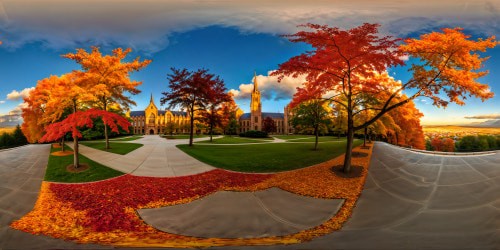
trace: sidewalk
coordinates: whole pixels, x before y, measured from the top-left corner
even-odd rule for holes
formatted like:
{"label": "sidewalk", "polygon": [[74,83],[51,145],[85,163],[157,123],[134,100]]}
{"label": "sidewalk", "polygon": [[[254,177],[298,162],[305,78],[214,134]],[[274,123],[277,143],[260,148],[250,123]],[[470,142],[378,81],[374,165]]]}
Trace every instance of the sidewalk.
{"label": "sidewalk", "polygon": [[[216,168],[214,168],[193,158],[177,148],[176,145],[188,143],[186,139],[168,140],[155,135],[146,135],[142,138],[134,141],[125,141],[119,143],[139,143],[145,145],[125,155],[121,155],[94,149],[80,144],[80,153],[94,161],[117,170],[137,176],[168,177],[192,175],[209,171]],[[200,138],[194,140],[206,140],[206,138]]]}

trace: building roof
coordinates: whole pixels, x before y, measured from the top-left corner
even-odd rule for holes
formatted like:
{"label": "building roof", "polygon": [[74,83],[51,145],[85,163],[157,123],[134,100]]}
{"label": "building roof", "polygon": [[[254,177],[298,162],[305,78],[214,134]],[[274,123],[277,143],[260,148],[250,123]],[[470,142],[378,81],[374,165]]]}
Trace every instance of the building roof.
{"label": "building roof", "polygon": [[265,119],[266,117],[270,117],[274,119],[284,119],[284,114],[282,113],[278,113],[266,112],[262,112],[262,118]]}
{"label": "building roof", "polygon": [[[284,114],[282,113],[263,112],[262,112],[262,118],[265,119],[267,117],[271,117],[273,119],[284,119]],[[251,117],[251,113],[245,113],[240,116],[240,119],[250,119]]]}
{"label": "building roof", "polygon": [[251,113],[245,113],[241,115],[240,118],[241,119],[250,119],[251,117]]}
{"label": "building roof", "polygon": [[173,115],[180,116],[186,116],[187,114],[187,112],[181,111],[170,111]]}
{"label": "building roof", "polygon": [[[145,111],[131,111],[130,114],[131,117],[145,116]],[[180,111],[169,111],[175,116],[186,116],[187,114],[186,112]],[[167,111],[167,110],[158,110],[158,115],[165,115]]]}
{"label": "building roof", "polygon": [[141,116],[145,116],[145,111],[131,111],[130,114],[131,118],[133,115],[134,117]]}

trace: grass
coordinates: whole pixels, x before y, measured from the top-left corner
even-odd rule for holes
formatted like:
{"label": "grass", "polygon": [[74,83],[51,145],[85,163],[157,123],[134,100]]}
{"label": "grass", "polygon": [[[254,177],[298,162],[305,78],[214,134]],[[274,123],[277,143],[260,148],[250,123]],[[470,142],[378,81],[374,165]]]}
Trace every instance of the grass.
{"label": "grass", "polygon": [[110,139],[110,141],[131,141],[143,138],[144,137],[139,135],[136,135],[127,137],[119,138]]}
{"label": "grass", "polygon": [[[233,145],[223,146],[215,146],[197,144],[191,148],[187,145],[178,145],[177,147],[193,157],[212,166],[240,172],[277,172],[301,168],[309,166],[329,160],[338,156],[345,152],[345,139],[340,143],[326,143],[320,144],[318,150],[314,152],[312,143],[302,144],[304,143],[278,143],[232,146]],[[362,140],[355,140],[353,145],[357,146],[362,144]]]}
{"label": "grass", "polygon": [[120,143],[110,142],[110,149],[105,149],[105,142],[97,141],[99,142],[81,142],[81,144],[92,148],[109,152],[123,155],[127,154],[143,146],[143,144],[133,143]]}
{"label": "grass", "polygon": [[265,142],[268,140],[264,140],[267,138],[256,138],[254,139],[236,136],[231,137],[227,136],[224,136],[226,137],[215,139],[214,138],[212,143],[208,140],[207,140],[196,142],[198,144],[232,144],[251,143],[256,143]]}
{"label": "grass", "polygon": [[[172,135],[174,136],[167,135],[162,136],[167,139],[189,139],[190,136],[188,135],[184,135],[184,134],[182,135]],[[209,135],[194,135],[193,138],[200,138],[209,137]],[[215,138],[215,135],[214,136]]]}
{"label": "grass", "polygon": [[[50,155],[44,179],[45,181],[62,182],[75,183],[96,181],[110,178],[125,174],[121,172],[110,168],[93,161],[84,156],[80,154],[80,163],[86,163],[91,167],[86,171],[78,173],[71,173],[65,170],[67,166],[73,164],[73,155],[63,156],[54,156]],[[52,147],[51,152],[55,152],[60,150]]]}
{"label": "grass", "polygon": [[302,138],[306,138],[313,137],[312,135],[274,135],[274,137],[285,140],[294,139]]}
{"label": "grass", "polygon": [[[339,140],[337,136],[320,136],[318,141],[321,142],[341,141],[343,141],[346,139],[341,137]],[[306,138],[288,139],[289,142],[315,142],[315,137],[313,136],[311,136]]]}

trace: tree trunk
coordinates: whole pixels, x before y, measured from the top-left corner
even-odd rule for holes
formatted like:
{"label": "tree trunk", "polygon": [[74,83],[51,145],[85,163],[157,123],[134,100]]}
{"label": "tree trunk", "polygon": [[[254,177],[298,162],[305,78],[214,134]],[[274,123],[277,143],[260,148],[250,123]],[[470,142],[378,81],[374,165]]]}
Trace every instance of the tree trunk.
{"label": "tree trunk", "polygon": [[[107,126],[108,125],[104,124],[104,129],[105,141],[105,149],[110,149],[108,134],[108,131]],[[107,101],[105,97],[103,99],[103,103],[104,111],[107,111]],[[104,123],[104,121],[102,122]]]}
{"label": "tree trunk", "polygon": [[315,145],[314,150],[316,151],[318,147],[318,143],[319,131],[318,126],[315,126],[314,130],[316,131],[314,131],[315,135]]}
{"label": "tree trunk", "polygon": [[352,153],[354,134],[354,128],[352,112],[348,109],[348,114],[347,123],[348,123],[346,139],[347,141],[346,145],[346,149],[344,161],[343,170],[344,173],[349,173],[351,170],[351,165]]}
{"label": "tree trunk", "polygon": [[[78,168],[79,166],[79,158],[78,137],[73,137],[74,141],[73,152],[74,150],[74,168]],[[76,113],[77,111],[77,106],[76,101],[73,101],[73,113]]]}
{"label": "tree trunk", "polygon": [[210,128],[210,142],[214,141],[213,140],[213,126],[211,123]]}
{"label": "tree trunk", "polygon": [[104,128],[105,140],[105,149],[110,149],[108,134],[108,131],[107,126],[108,125],[104,124]]}
{"label": "tree trunk", "polygon": [[190,134],[189,145],[190,147],[193,146],[194,127],[194,110],[189,111],[191,112],[190,129]]}
{"label": "tree trunk", "polygon": [[79,148],[78,141],[78,137],[74,137],[73,140],[74,138],[74,144],[73,148],[74,152],[74,168],[78,168],[79,166],[79,153],[78,153],[79,151],[78,146]]}
{"label": "tree trunk", "polygon": [[364,139],[363,146],[366,147],[367,133],[367,127],[365,127],[364,130]]}
{"label": "tree trunk", "polygon": [[61,146],[61,151],[64,152],[65,150],[65,136],[62,137]]}

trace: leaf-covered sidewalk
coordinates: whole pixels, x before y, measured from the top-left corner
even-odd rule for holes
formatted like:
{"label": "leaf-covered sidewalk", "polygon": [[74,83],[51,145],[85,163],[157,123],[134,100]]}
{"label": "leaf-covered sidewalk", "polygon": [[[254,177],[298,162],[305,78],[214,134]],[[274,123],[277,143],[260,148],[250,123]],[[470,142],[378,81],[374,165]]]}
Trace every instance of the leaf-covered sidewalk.
{"label": "leaf-covered sidewalk", "polygon": [[[126,175],[100,182],[77,184],[43,183],[38,200],[33,211],[11,225],[13,228],[34,234],[41,234],[82,243],[93,243],[120,246],[151,247],[201,247],[235,245],[254,245],[291,244],[309,240],[338,230],[349,217],[361,192],[366,176],[372,149],[362,149],[358,147],[354,150],[362,153],[353,159],[353,165],[363,166],[362,175],[356,178],[341,178],[331,171],[331,167],[342,163],[343,155],[332,160],[303,169],[273,174],[247,174],[231,172],[219,169],[196,175],[170,178],[141,177]],[[271,237],[248,239],[199,238],[173,234],[160,231],[148,225],[137,215],[136,210],[143,208],[153,208],[190,202],[199,198],[221,190],[232,191],[250,191],[263,190],[271,187],[277,187],[290,192],[311,197],[345,199],[343,206],[336,215],[321,225],[295,234],[279,237]]]}

